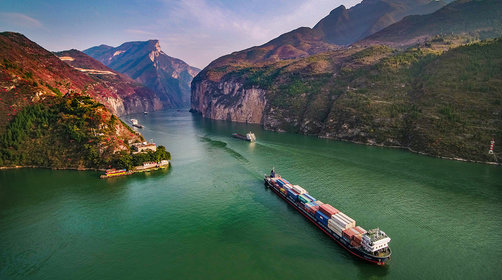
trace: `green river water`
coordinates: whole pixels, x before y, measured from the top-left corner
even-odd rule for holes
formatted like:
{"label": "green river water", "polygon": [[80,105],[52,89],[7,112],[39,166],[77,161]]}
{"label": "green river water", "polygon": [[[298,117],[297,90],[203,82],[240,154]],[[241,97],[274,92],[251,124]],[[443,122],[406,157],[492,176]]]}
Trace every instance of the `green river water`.
{"label": "green river water", "polygon": [[[99,172],[60,171],[37,169],[0,170],[0,279],[492,279],[499,278],[502,271],[502,167],[435,159],[398,150],[345,143],[292,134],[268,132],[257,126],[205,120],[186,112],[169,111],[133,116],[146,126],[142,132],[146,138],[166,146],[173,156],[172,166],[169,170],[105,180],[99,178]],[[367,229],[379,227],[391,237],[392,259],[388,266],[381,267],[359,260],[344,250],[263,185],[263,175],[273,167],[285,178],[304,187],[315,197],[338,208],[356,220],[358,224]],[[254,130],[258,141],[252,144],[228,137],[233,132],[244,132]]]}

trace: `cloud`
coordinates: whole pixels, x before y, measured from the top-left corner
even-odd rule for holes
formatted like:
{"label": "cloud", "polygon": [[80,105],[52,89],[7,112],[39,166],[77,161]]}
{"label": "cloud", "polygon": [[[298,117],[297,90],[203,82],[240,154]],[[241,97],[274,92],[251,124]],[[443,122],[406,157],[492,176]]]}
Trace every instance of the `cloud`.
{"label": "cloud", "polygon": [[[328,15],[331,10],[342,4],[346,5],[347,9],[362,0],[281,0],[272,4],[266,2],[268,0],[249,0],[244,7],[240,9],[224,3],[224,0],[161,0],[164,4],[163,16],[156,20],[154,25],[158,27],[157,33],[160,37],[161,43],[166,52],[175,56],[181,57],[196,66],[202,67],[218,57],[229,53],[265,43],[282,34],[303,26],[313,27],[319,20]],[[261,9],[264,4],[268,6]]]}
{"label": "cloud", "polygon": [[43,27],[43,25],[40,21],[36,19],[21,13],[12,13],[1,12],[0,17],[4,23],[10,24],[15,26],[29,28],[39,28]]}
{"label": "cloud", "polygon": [[141,35],[158,36],[155,33],[146,31],[145,30],[135,29],[126,29],[125,31],[129,33]]}

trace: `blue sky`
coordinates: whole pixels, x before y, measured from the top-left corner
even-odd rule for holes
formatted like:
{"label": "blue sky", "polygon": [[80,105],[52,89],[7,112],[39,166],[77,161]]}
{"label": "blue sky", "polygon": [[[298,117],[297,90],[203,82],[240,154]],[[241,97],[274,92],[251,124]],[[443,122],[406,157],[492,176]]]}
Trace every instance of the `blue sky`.
{"label": "blue sky", "polygon": [[81,50],[97,45],[103,44],[117,46],[124,42],[159,38],[162,49],[169,55],[179,58],[196,67],[203,68],[211,61],[223,55],[267,42],[281,34],[302,26],[312,27],[333,9],[342,4],[349,8],[362,0],[147,0],[124,0],[120,1],[102,0],[86,0],[82,1],[64,0],[0,0],[0,31],[14,31],[22,33],[48,50],[56,51],[74,48]]}

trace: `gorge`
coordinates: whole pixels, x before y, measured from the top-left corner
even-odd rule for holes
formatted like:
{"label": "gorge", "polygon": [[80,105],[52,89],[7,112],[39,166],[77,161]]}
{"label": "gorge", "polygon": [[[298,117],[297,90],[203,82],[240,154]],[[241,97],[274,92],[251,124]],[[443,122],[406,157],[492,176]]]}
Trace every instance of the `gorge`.
{"label": "gorge", "polygon": [[[462,1],[453,2],[428,15],[409,16],[349,46],[334,45],[314,29],[302,28],[283,35],[264,45],[233,53],[215,60],[195,77],[192,83],[192,101],[191,110],[209,118],[261,124],[269,130],[294,132],[322,137],[368,144],[399,147],[435,156],[486,162],[494,162],[495,158],[486,152],[492,138],[501,138],[502,129],[500,99],[502,95],[500,84],[500,39],[493,39],[502,36],[502,4],[498,1]],[[336,9],[326,18],[321,21],[323,27],[330,22],[335,29],[348,12],[342,7]],[[347,11],[355,10],[380,1],[365,1]]]}

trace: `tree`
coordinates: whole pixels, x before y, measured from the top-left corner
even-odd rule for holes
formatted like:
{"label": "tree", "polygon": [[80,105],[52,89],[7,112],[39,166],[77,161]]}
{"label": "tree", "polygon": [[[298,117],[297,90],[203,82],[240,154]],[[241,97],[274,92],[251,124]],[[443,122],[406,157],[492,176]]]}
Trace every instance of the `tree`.
{"label": "tree", "polygon": [[155,161],[158,162],[162,160],[171,160],[171,155],[166,149],[164,146],[158,146],[158,147],[155,153]]}

